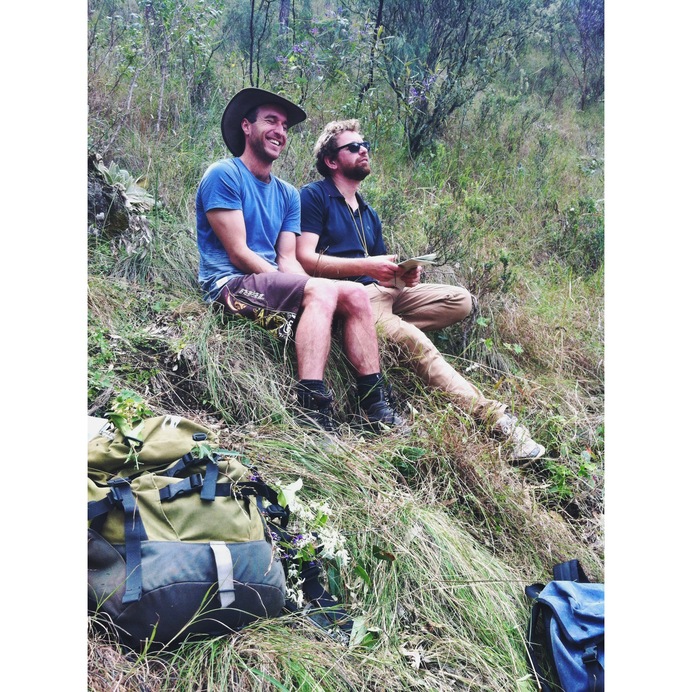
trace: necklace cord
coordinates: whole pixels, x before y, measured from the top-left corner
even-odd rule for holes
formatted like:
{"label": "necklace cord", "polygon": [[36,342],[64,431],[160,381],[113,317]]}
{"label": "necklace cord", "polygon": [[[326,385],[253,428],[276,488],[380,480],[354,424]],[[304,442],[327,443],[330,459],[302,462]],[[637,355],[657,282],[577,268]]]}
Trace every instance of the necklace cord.
{"label": "necklace cord", "polygon": [[367,247],[363,221],[362,216],[359,205],[358,210],[358,214],[360,221],[360,228],[359,228],[354,214],[350,204],[344,200],[351,216],[357,235],[362,245],[364,251],[365,257],[368,257],[369,255]]}

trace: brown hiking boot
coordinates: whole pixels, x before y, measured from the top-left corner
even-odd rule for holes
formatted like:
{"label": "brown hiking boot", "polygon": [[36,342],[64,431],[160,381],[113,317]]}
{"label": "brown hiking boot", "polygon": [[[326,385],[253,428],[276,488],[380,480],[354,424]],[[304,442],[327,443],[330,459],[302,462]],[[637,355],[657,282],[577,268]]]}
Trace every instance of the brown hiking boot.
{"label": "brown hiking boot", "polygon": [[545,454],[545,447],[537,443],[532,439],[528,430],[524,427],[518,424],[518,420],[515,416],[506,413],[492,426],[492,432],[497,436],[505,439],[511,444],[510,460],[516,462],[525,462],[537,460]]}

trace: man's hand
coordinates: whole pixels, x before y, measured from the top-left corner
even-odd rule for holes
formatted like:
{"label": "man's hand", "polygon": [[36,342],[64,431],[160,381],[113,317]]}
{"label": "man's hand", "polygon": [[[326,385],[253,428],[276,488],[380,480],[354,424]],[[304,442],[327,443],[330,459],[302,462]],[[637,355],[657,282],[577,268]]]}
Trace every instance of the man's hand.
{"label": "man's hand", "polygon": [[382,255],[369,257],[364,259],[366,269],[362,274],[370,276],[383,284],[393,282],[398,271],[398,266],[395,261],[397,257],[396,255]]}
{"label": "man's hand", "polygon": [[404,272],[399,268],[399,270],[389,281],[381,282],[382,285],[388,287],[413,287],[419,284],[422,271],[422,267],[419,266]]}
{"label": "man's hand", "polygon": [[384,285],[393,285],[397,274],[401,271],[396,262],[397,255],[379,255],[367,257],[350,258],[333,256],[317,252],[317,247],[319,236],[311,232],[304,232],[296,239],[296,251],[298,259],[309,274],[315,276],[338,279],[350,277],[365,276],[370,276]]}
{"label": "man's hand", "polygon": [[419,284],[421,276],[422,271],[422,267],[418,266],[402,274],[398,277],[400,281],[403,281],[406,287],[413,287]]}

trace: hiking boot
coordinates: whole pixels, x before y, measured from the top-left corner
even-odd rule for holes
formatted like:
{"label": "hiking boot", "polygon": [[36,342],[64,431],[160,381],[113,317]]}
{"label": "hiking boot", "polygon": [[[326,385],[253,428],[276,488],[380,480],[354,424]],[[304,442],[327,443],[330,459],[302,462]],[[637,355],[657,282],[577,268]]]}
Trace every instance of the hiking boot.
{"label": "hiking boot", "polygon": [[380,433],[391,430],[404,434],[410,433],[410,429],[405,420],[395,411],[383,389],[382,388],[368,396],[366,400],[359,401],[359,404],[364,413],[368,423],[368,427],[375,433]]}
{"label": "hiking boot", "polygon": [[518,419],[514,416],[510,414],[505,414],[492,426],[492,432],[498,436],[504,438],[511,444],[510,461],[521,462],[525,462],[537,460],[545,454],[545,448],[533,440],[526,428],[518,424]]}
{"label": "hiking boot", "polygon": [[297,390],[298,404],[300,408],[299,419],[302,422],[312,426],[317,427],[329,433],[333,434],[337,434],[337,425],[333,415],[333,394],[330,392],[326,394],[321,394],[304,390]]}

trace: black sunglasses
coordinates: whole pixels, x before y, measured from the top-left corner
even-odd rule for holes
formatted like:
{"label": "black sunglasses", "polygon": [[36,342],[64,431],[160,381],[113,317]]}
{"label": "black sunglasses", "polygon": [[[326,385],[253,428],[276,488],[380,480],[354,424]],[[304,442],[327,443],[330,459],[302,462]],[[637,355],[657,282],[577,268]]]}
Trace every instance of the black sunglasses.
{"label": "black sunglasses", "polygon": [[358,153],[361,147],[365,148],[369,153],[371,145],[368,141],[364,141],[360,142],[353,142],[337,147],[336,151],[346,148],[350,153]]}

